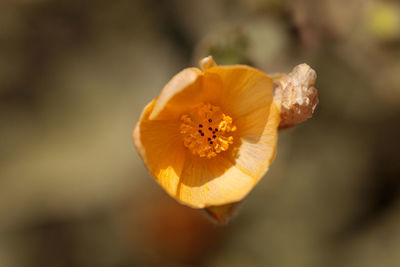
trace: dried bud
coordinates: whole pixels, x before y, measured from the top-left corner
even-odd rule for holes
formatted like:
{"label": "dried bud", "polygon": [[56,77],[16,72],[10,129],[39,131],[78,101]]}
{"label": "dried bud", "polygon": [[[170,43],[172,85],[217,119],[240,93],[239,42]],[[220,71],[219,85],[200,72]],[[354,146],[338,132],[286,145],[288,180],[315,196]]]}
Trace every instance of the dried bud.
{"label": "dried bud", "polygon": [[306,64],[299,64],[288,74],[280,77],[274,80],[275,90],[275,101],[281,104],[281,121],[279,127],[284,128],[291,127],[306,120],[306,119],[311,118],[315,108],[318,103],[318,94],[317,90],[314,86],[317,77],[316,73],[311,67]]}

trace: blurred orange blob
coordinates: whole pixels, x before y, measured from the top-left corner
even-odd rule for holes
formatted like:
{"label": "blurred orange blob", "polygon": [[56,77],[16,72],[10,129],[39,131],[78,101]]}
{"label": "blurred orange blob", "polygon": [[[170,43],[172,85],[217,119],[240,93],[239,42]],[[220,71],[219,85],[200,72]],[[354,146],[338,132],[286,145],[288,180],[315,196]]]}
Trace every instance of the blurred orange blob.
{"label": "blurred orange blob", "polygon": [[243,65],[217,66],[210,56],[200,61],[202,69],[188,68],[175,75],[165,86],[158,97],[145,107],[139,121],[136,125],[133,136],[136,148],[152,175],[168,194],[184,204],[194,208],[201,208],[222,205],[239,201],[247,195],[267,171],[276,153],[277,134],[280,118],[280,107],[273,99],[272,79],[264,73],[251,67]]}
{"label": "blurred orange blob", "polygon": [[167,266],[182,266],[178,264],[188,264],[191,266],[196,266],[207,258],[207,256],[213,253],[223,239],[225,228],[218,227],[208,219],[200,212],[181,205],[167,197],[157,194],[151,194],[151,198],[140,204],[140,208],[134,207],[132,212],[128,213],[131,223],[128,229],[132,234],[126,235],[132,239],[132,244],[140,244],[139,250],[147,264]]}

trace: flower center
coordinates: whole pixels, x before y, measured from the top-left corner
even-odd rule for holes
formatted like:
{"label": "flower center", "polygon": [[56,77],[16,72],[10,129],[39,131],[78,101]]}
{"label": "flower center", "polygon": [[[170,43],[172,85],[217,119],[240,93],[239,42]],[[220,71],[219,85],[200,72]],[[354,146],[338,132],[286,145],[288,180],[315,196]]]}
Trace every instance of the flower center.
{"label": "flower center", "polygon": [[232,125],[232,118],[224,114],[221,109],[217,106],[202,103],[194,108],[187,114],[181,116],[182,123],[180,126],[180,131],[184,136],[183,140],[184,144],[192,153],[201,157],[205,157],[210,158],[215,157],[219,153],[228,149],[229,145],[233,143],[233,138],[230,133],[236,130],[236,126]]}

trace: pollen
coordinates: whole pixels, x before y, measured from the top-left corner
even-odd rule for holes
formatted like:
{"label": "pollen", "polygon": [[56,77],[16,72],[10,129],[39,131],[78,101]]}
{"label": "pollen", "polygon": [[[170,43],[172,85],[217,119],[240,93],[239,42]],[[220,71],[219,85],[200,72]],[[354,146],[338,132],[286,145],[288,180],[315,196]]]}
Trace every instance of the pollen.
{"label": "pollen", "polygon": [[233,145],[233,138],[232,133],[236,130],[231,117],[223,113],[220,107],[212,105],[208,103],[203,103],[197,106],[196,106],[188,113],[181,116],[180,132],[183,136],[183,143],[194,155],[198,155],[200,157],[213,158],[219,153],[227,150],[232,143]]}

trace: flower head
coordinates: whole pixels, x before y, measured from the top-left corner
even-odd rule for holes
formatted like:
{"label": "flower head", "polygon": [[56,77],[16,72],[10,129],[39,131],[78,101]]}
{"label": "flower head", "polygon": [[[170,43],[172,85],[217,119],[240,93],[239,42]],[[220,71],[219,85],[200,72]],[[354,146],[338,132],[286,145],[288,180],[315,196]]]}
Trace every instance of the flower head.
{"label": "flower head", "polygon": [[273,101],[272,80],[261,71],[245,65],[217,66],[210,56],[199,62],[203,70],[195,68],[187,68],[175,75],[165,86],[158,97],[151,101],[144,109],[140,119],[134,130],[134,142],[138,152],[152,175],[168,193],[183,204],[196,208],[221,205],[239,201],[244,198],[264,175],[275,156],[280,115],[279,104]]}

